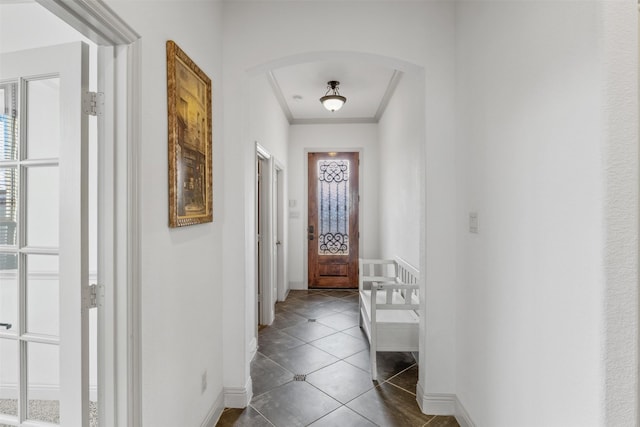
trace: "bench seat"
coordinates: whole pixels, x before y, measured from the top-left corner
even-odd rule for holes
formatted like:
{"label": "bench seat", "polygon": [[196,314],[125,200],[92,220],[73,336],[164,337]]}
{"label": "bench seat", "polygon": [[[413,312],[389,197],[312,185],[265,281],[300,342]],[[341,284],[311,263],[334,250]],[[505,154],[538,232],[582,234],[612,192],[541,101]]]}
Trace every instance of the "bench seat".
{"label": "bench seat", "polygon": [[[378,322],[387,324],[390,323],[419,323],[419,316],[414,310],[406,309],[388,309],[386,310],[379,310],[377,313],[376,318]],[[362,304],[368,318],[371,318],[371,290],[364,290],[361,292]],[[393,292],[392,300],[392,304],[402,305],[405,304],[405,300],[399,292]],[[382,292],[378,291],[376,295],[377,304],[385,304],[386,298],[386,292]],[[412,304],[419,305],[419,300],[417,296],[413,294],[412,299]]]}

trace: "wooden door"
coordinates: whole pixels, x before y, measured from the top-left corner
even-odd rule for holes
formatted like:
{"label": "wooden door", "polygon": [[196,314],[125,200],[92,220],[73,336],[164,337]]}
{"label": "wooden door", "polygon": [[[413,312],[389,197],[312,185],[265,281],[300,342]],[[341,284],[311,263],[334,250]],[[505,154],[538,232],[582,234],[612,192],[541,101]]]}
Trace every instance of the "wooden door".
{"label": "wooden door", "polygon": [[359,233],[358,211],[359,203],[358,186],[359,152],[346,152],[344,153],[308,153],[308,227],[307,231],[308,245],[308,283],[310,288],[358,288],[358,247]]}

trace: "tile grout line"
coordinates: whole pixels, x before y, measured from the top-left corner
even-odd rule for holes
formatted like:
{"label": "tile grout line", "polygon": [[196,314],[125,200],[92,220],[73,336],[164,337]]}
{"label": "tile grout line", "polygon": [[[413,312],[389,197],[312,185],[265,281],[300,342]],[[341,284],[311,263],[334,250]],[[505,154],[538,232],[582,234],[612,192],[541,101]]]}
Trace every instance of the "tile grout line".
{"label": "tile grout line", "polygon": [[379,384],[366,391],[355,397],[348,402],[343,405],[347,407],[347,408],[351,410],[355,413],[366,419],[376,426],[380,427],[377,423],[370,419],[366,416],[355,409],[348,406],[347,405],[365,394],[380,387],[380,384]]}
{"label": "tile grout line", "polygon": [[[342,359],[344,362],[352,366],[361,370],[366,373],[370,376],[371,374],[371,372],[364,369],[346,360]],[[362,352],[363,351],[354,354],[354,355],[346,357],[349,358],[353,356]],[[369,351],[367,350],[362,350],[365,351]]]}
{"label": "tile grout line", "polygon": [[275,427],[277,427],[274,423],[263,414],[250,403],[249,406],[254,410],[263,418],[272,426]]}
{"label": "tile grout line", "polygon": [[425,423],[422,427],[426,427],[427,426],[434,420],[439,416],[435,415],[430,419],[430,420]]}
{"label": "tile grout line", "polygon": [[[266,358],[268,359],[280,367],[293,375],[298,375],[296,374],[291,372],[291,370],[283,366],[274,360],[267,356],[262,353],[259,354],[261,354]],[[304,373],[304,375],[309,375],[318,371],[325,368],[337,363],[343,359],[339,359],[329,364],[319,368],[307,373]],[[327,354],[335,358],[337,358],[338,357],[332,355],[328,353],[323,350],[317,348],[317,347],[313,346],[314,348]],[[349,362],[344,362],[347,363]]]}
{"label": "tile grout line", "polygon": [[386,380],[382,382],[383,383],[381,384],[388,383],[415,396],[417,396],[417,394],[391,382],[391,380],[397,377],[415,366],[417,366],[417,363],[415,363],[396,374]]}
{"label": "tile grout line", "polygon": [[292,375],[292,376],[291,380],[272,388],[264,392],[257,395],[253,395],[251,399],[261,396],[266,393],[277,388],[289,383],[293,381],[293,376],[297,375],[291,372],[291,371],[270,358],[262,353],[260,353],[261,355],[284,370]]}
{"label": "tile grout line", "polygon": [[[396,388],[406,393],[410,394],[415,397],[416,397],[416,394],[406,390],[407,389],[405,389],[390,382],[387,381],[381,384],[387,384]],[[424,414],[427,415],[431,415],[429,414]]]}

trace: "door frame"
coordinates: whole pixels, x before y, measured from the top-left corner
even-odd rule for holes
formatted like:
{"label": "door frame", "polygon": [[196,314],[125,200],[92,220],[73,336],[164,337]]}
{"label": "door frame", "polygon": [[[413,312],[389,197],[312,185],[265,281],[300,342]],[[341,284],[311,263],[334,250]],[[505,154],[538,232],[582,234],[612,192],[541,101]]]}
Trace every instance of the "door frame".
{"label": "door frame", "polygon": [[[275,242],[273,233],[274,227],[274,177],[276,172],[275,159],[263,146],[256,142],[256,169],[255,174],[256,180],[256,197],[255,214],[256,222],[255,226],[256,234],[255,272],[256,288],[262,297],[258,302],[260,317],[256,323],[263,325],[268,325],[272,323],[275,317],[275,308],[276,294],[273,290],[274,286],[274,254]],[[262,195],[258,190],[257,162],[261,160],[265,162],[262,172]],[[257,251],[258,235],[258,222],[261,222],[262,234],[261,254]],[[261,196],[261,208],[262,216],[258,215],[258,196]]]}
{"label": "door frame", "polygon": [[273,267],[276,286],[276,301],[285,301],[288,294],[287,279],[287,255],[287,241],[285,229],[285,183],[286,177],[283,164],[274,158],[274,189],[275,195],[273,200],[275,204],[273,211],[275,233],[274,233],[276,257],[276,261]]}
{"label": "door frame", "polygon": [[[256,291],[262,295],[262,300],[257,299],[256,310],[256,324],[270,325],[275,318],[275,307],[276,301],[284,301],[287,291],[286,286],[286,236],[284,222],[284,183],[285,177],[283,164],[256,141],[256,184],[255,229],[257,238],[258,222],[262,220],[262,253],[258,254],[256,237],[255,270]],[[258,205],[259,185],[257,181],[257,163],[260,159],[265,161],[263,171],[262,194],[262,219],[258,214]],[[281,244],[277,244],[278,240]]]}
{"label": "door frame", "polygon": [[[323,147],[308,147],[303,150],[303,173],[304,179],[302,209],[304,213],[302,237],[303,257],[303,279],[304,289],[309,289],[308,275],[309,265],[307,245],[308,243],[307,239],[308,221],[308,204],[309,190],[308,167],[308,154],[315,152],[335,152],[339,153],[346,152],[358,152],[360,163],[358,166],[359,169],[358,190],[359,195],[367,194],[363,192],[363,170],[364,148],[347,148],[343,147],[339,148]],[[362,204],[362,199],[358,205],[358,229],[362,230],[363,219],[365,212],[360,207]],[[362,245],[362,231],[358,240],[359,252]]]}
{"label": "door frame", "polygon": [[94,0],[35,0],[42,6],[83,35],[98,45],[98,91],[105,93],[103,115],[98,117],[98,287],[98,393],[100,426],[141,426],[140,314],[140,218],[138,202],[139,196],[139,154],[141,103],[141,77],[140,36],[105,4]]}

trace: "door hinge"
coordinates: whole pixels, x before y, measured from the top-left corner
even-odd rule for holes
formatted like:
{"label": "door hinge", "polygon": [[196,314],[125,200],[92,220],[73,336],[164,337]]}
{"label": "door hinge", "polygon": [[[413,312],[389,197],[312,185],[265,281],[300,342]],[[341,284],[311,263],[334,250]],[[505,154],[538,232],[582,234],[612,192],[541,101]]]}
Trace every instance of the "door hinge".
{"label": "door hinge", "polygon": [[85,302],[84,304],[85,308],[89,309],[93,308],[97,308],[98,306],[99,297],[98,292],[102,292],[103,288],[101,285],[96,284],[87,285],[87,290],[85,294]]}
{"label": "door hinge", "polygon": [[87,91],[83,96],[83,113],[93,116],[102,116],[104,113],[104,93]]}

